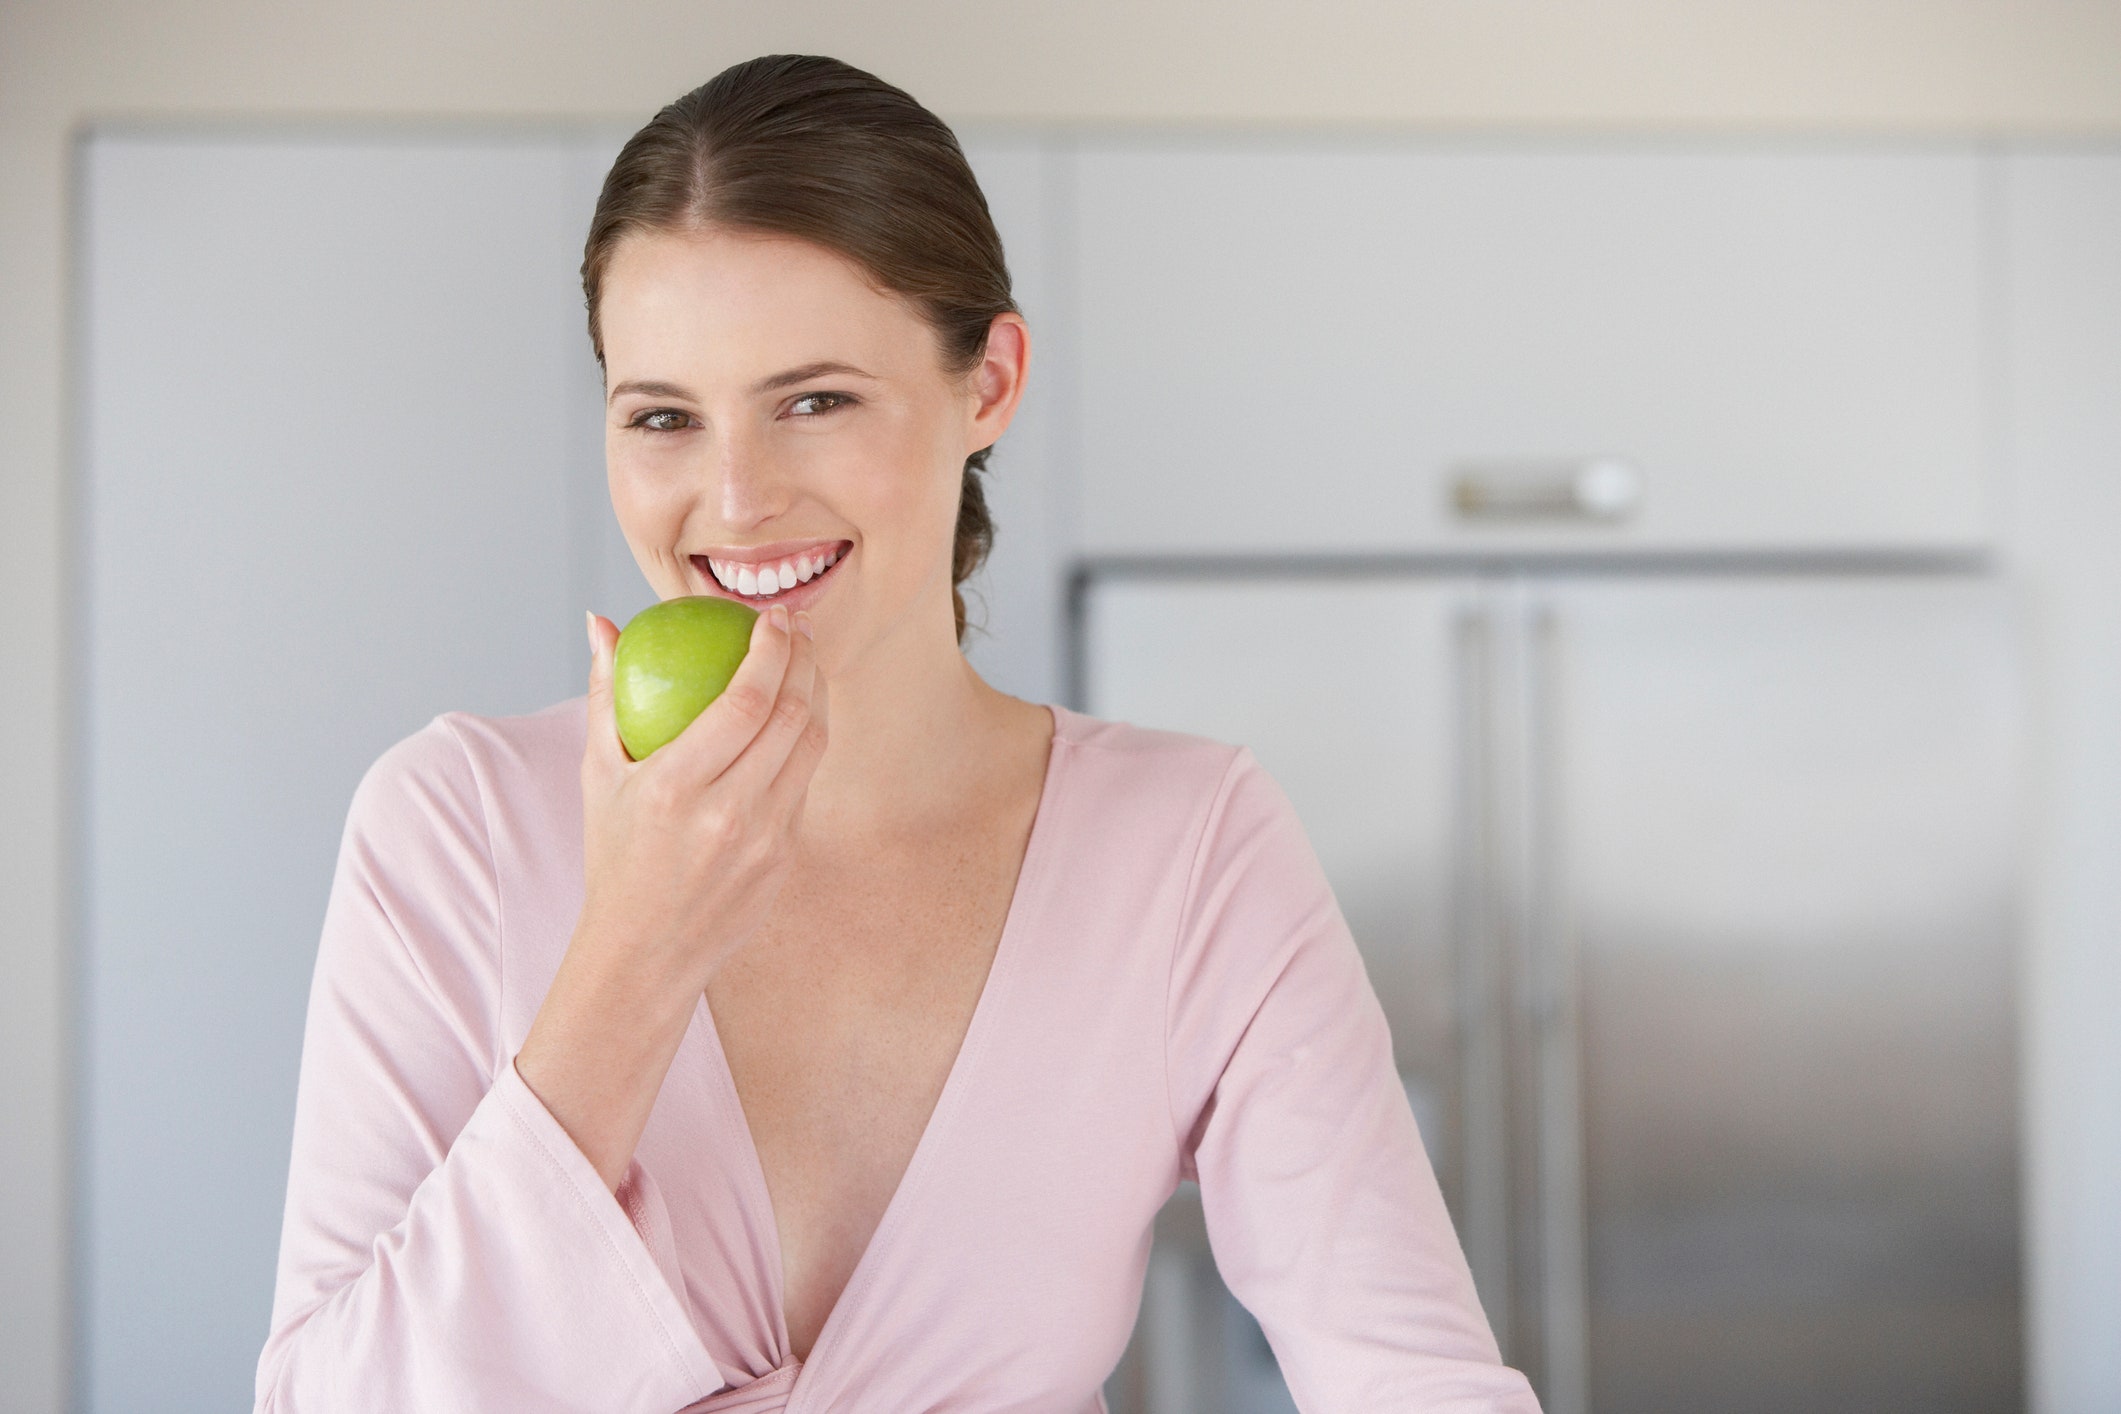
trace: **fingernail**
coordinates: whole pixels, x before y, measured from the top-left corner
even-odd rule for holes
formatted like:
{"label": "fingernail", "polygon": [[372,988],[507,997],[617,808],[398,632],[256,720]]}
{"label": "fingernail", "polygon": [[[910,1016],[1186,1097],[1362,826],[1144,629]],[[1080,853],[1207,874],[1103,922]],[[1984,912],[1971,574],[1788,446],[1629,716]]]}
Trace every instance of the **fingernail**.
{"label": "fingernail", "polygon": [[788,633],[790,629],[789,611],[785,605],[775,605],[770,608],[769,612],[773,619],[773,623],[776,630],[784,634]]}
{"label": "fingernail", "polygon": [[811,619],[806,611],[797,611],[795,615],[795,626],[806,638],[814,641],[814,632]]}
{"label": "fingernail", "polygon": [[585,611],[585,626],[593,659],[598,651],[598,646],[594,611]]}

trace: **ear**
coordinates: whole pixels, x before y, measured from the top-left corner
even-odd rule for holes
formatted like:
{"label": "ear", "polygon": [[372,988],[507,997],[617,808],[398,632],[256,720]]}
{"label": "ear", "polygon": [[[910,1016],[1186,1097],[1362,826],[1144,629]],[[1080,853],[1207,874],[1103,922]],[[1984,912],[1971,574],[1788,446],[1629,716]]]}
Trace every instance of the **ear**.
{"label": "ear", "polygon": [[1027,377],[1030,352],[1028,326],[1019,314],[1004,311],[991,321],[981,364],[972,373],[972,391],[975,401],[965,451],[967,455],[994,444],[1011,422],[1020,401]]}

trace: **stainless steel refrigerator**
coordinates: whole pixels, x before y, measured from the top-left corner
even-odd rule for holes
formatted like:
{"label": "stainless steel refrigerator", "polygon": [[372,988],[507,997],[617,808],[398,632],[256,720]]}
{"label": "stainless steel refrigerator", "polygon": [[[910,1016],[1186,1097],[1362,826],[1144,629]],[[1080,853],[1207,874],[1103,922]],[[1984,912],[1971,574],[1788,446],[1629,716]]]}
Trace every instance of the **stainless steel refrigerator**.
{"label": "stainless steel refrigerator", "polygon": [[[2023,1408],[2015,981],[2022,738],[2017,636],[2010,596],[1975,564],[1818,560],[1554,566],[1435,562],[1119,560],[1085,564],[1072,594],[1076,701],[1094,714],[1249,744],[1297,805],[1391,1021],[1398,1067],[1506,1358],[1530,1373],[1550,1414],[2013,1410]],[[1260,1330],[1219,1283],[1190,1185],[1162,1214],[1136,1338],[1107,1392],[1116,1414],[1241,1414],[1293,1408]]]}

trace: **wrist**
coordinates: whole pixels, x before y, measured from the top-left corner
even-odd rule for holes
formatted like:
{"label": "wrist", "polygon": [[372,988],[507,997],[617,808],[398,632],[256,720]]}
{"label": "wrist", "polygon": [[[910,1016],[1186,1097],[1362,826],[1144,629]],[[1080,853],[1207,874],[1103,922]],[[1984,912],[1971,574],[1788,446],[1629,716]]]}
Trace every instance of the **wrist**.
{"label": "wrist", "polygon": [[635,1024],[656,1027],[675,1025],[681,1030],[690,1019],[710,979],[703,967],[679,948],[642,940],[637,930],[610,927],[594,920],[585,908],[555,976],[552,992],[565,992],[569,1004],[579,1009],[621,1013]]}
{"label": "wrist", "polygon": [[513,1062],[519,1076],[612,1187],[622,1179],[665,1076],[704,993],[685,979],[637,962],[618,950],[597,947],[578,932]]}

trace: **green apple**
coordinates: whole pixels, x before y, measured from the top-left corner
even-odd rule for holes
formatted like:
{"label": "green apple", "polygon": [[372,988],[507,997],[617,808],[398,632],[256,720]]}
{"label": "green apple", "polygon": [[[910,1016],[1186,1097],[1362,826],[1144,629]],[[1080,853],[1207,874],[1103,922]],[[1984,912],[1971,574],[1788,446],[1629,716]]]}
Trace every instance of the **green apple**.
{"label": "green apple", "polygon": [[734,600],[711,596],[690,596],[664,600],[640,612],[625,627],[616,646],[612,684],[616,722],[622,742],[634,760],[641,760],[674,738],[725,689],[747,651],[757,611]]}

